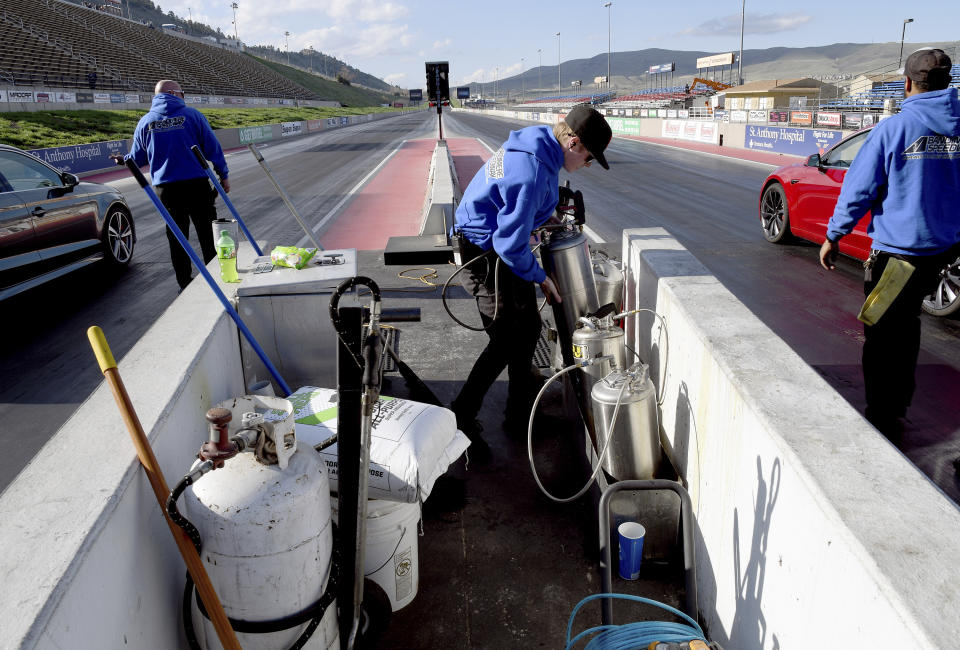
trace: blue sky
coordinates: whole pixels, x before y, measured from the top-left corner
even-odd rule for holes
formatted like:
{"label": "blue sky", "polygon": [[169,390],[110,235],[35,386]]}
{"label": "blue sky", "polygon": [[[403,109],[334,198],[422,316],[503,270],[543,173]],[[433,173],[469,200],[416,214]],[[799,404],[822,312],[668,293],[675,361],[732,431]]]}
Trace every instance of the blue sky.
{"label": "blue sky", "polygon": [[[556,65],[559,53],[561,61],[607,53],[609,35],[612,53],[652,48],[727,52],[739,49],[741,0],[687,0],[683,3],[614,0],[608,9],[603,0],[345,0],[237,0],[237,34],[247,44],[271,44],[284,50],[288,31],[291,52],[309,47],[335,55],[353,66],[403,88],[424,86],[424,61],[449,60],[452,86],[507,77],[539,65]],[[746,0],[744,48],[820,46],[840,42],[900,42],[904,18],[914,18],[906,27],[907,51],[927,42],[955,41],[960,35],[960,0],[930,0],[916,5],[890,0],[873,0],[869,3],[817,0],[793,2]],[[222,29],[223,33],[234,33],[232,0],[154,0],[163,9]]]}

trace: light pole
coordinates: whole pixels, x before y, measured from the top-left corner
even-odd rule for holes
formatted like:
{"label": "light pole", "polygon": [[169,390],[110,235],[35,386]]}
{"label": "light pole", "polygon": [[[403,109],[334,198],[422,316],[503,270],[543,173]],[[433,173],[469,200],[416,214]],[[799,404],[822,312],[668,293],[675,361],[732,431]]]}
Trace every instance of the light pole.
{"label": "light pole", "polygon": [[238,35],[236,17],[236,11],[238,8],[238,4],[234,1],[230,6],[233,11],[233,22],[235,29],[235,40],[239,41]]}
{"label": "light pole", "polygon": [[560,65],[561,61],[560,56],[560,33],[559,30],[556,34],[558,41],[558,97],[562,93],[561,76],[561,72]]}
{"label": "light pole", "polygon": [[538,49],[538,91],[542,92],[542,49]]}
{"label": "light pole", "polygon": [[900,50],[900,54],[898,68],[902,66],[902,57],[906,24],[911,23],[915,20],[911,18],[903,19],[903,25],[901,41]]}
{"label": "light pole", "polygon": [[499,71],[499,66],[495,66],[494,92],[494,101],[496,104],[498,97],[498,93]]}
{"label": "light pole", "polygon": [[743,42],[744,38],[745,8],[745,0],[742,0],[741,22],[740,39],[740,47],[738,61],[738,85],[743,85],[742,66]]}
{"label": "light pole", "polygon": [[608,62],[607,87],[609,90],[611,83],[611,67],[610,63],[611,49],[611,24],[612,2],[607,2],[602,6],[608,8]]}
{"label": "light pole", "polygon": [[313,72],[312,63],[312,58],[314,51],[311,44],[307,46],[309,53],[309,58],[310,64],[309,68],[311,73]]}
{"label": "light pole", "polygon": [[289,42],[289,37],[290,33],[289,31],[285,31],[284,36],[285,34],[285,43],[287,58],[287,65],[289,66],[290,65]]}
{"label": "light pole", "polygon": [[524,59],[525,58],[521,57],[521,82],[522,86],[521,95],[521,103],[525,102],[524,101],[525,93],[524,69]]}

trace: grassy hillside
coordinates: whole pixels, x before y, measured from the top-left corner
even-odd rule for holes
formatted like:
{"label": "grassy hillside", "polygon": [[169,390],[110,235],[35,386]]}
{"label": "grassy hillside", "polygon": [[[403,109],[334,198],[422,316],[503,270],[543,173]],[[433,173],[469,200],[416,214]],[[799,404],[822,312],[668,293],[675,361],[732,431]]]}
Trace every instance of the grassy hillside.
{"label": "grassy hillside", "polygon": [[[143,111],[134,110],[80,110],[74,111],[21,112],[0,113],[0,142],[24,149],[34,149],[130,138]],[[217,108],[199,109],[207,118],[214,129],[272,124],[287,121],[311,120],[339,116],[391,111],[396,109],[373,107],[342,108],[280,107],[274,108],[255,108],[231,109]]]}
{"label": "grassy hillside", "polygon": [[317,94],[321,99],[340,102],[343,106],[378,106],[382,103],[390,103],[400,100],[392,94],[384,92],[376,92],[353,86],[348,86],[289,66],[253,56],[248,53],[248,56]]}

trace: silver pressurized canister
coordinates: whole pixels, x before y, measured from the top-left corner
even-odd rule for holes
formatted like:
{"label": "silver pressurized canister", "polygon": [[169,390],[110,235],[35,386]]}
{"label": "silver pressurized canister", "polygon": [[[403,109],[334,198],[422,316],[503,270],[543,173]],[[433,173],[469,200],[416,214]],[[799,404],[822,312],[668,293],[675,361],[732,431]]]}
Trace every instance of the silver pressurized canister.
{"label": "silver pressurized canister", "polygon": [[555,231],[551,234],[540,250],[544,271],[554,281],[563,301],[553,305],[553,312],[565,365],[572,363],[572,334],[580,317],[596,312],[599,306],[592,265],[586,236],[577,229]]}
{"label": "silver pressurized canister", "polygon": [[[591,394],[597,434],[598,453],[606,446],[606,451],[601,460],[604,469],[617,480],[641,480],[654,478],[661,460],[656,395],[655,387],[649,377],[649,367],[645,364],[637,364],[626,371],[616,370],[594,384]],[[615,423],[612,417],[619,399],[620,404]]]}

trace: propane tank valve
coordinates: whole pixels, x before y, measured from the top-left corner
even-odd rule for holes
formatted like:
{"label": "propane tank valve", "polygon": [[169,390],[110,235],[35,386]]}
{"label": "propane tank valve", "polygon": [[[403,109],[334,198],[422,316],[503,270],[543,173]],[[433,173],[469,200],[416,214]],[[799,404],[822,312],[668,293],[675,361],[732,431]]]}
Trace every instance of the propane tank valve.
{"label": "propane tank valve", "polygon": [[215,470],[224,466],[224,462],[238,453],[237,445],[229,439],[228,426],[233,417],[229,409],[216,407],[207,411],[205,417],[209,424],[209,440],[202,445],[198,456],[201,460],[213,462]]}

